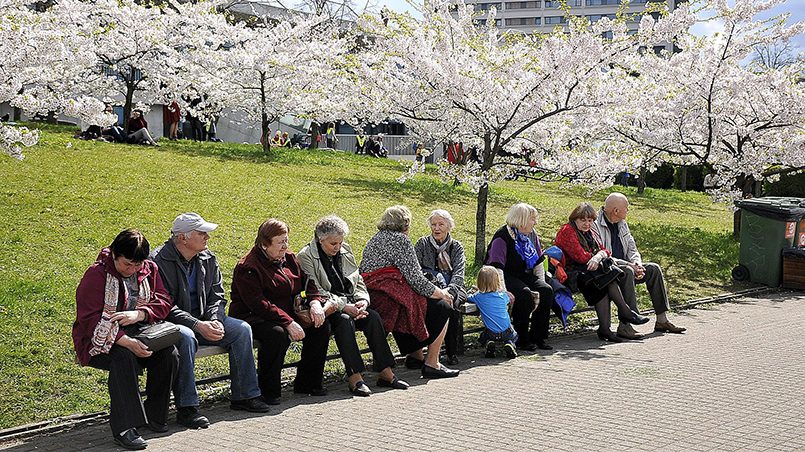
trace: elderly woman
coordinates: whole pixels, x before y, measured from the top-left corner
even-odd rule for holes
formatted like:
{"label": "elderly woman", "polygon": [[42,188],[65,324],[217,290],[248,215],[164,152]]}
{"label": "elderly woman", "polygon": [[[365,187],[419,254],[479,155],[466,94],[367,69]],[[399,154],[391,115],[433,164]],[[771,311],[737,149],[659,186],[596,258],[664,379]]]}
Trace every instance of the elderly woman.
{"label": "elderly woman", "polygon": [[[623,342],[611,330],[611,322],[610,299],[617,305],[621,321],[636,324],[644,324],[650,320],[631,310],[625,301],[617,283],[617,278],[624,274],[615,266],[610,264],[611,271],[602,267],[602,263],[606,264],[606,259],[611,264],[610,251],[604,248],[593,224],[597,217],[596,211],[590,203],[582,202],[571,212],[568,223],[562,226],[556,236],[555,243],[563,252],[567,261],[567,268],[569,279],[575,272],[579,289],[590,306],[594,306],[598,317],[599,326],[596,334],[602,340],[612,342]],[[603,287],[592,280],[598,276],[607,277],[607,282]]]}
{"label": "elderly woman", "polygon": [[[550,310],[554,302],[553,290],[545,279],[544,268],[541,264],[543,257],[539,238],[534,229],[538,216],[536,208],[526,203],[517,203],[510,208],[506,217],[506,224],[495,233],[487,249],[485,264],[495,267],[502,275],[505,287],[515,298],[511,313],[513,327],[518,334],[517,348],[528,351],[539,349],[548,350],[553,348],[546,343],[548,334]],[[539,301],[535,300],[532,292],[539,293]]]}
{"label": "elderly woman", "polygon": [[416,243],[414,247],[418,260],[425,274],[431,276],[434,283],[441,288],[446,288],[453,298],[453,309],[450,314],[449,324],[445,339],[446,352],[449,366],[459,363],[457,357],[459,340],[461,316],[458,308],[465,302],[467,297],[464,285],[464,278],[466,259],[463,245],[452,237],[450,233],[455,226],[455,222],[450,213],[442,209],[432,210],[427,222],[432,234],[421,237]]}
{"label": "elderly woman", "polygon": [[351,393],[358,396],[369,396],[372,392],[363,380],[362,374],[365,368],[356,339],[356,329],[363,332],[373,356],[374,370],[380,373],[377,386],[399,389],[408,389],[408,384],[396,378],[392,370],[394,360],[380,316],[375,310],[369,308],[370,300],[366,286],[359,272],[357,263],[350,247],[344,240],[349,231],[346,221],[334,215],[322,218],[316,225],[313,240],[298,253],[303,270],[315,284],[319,292],[326,300],[323,306],[323,312],[311,313],[323,320],[324,313],[330,313],[327,318],[344,364]]}
{"label": "elderly woman", "polygon": [[[165,319],[171,307],[171,300],[162,283],[156,264],[147,260],[150,249],[149,243],[137,229],[127,229],[118,234],[110,246],[101,251],[95,263],[87,269],[76,290],[76,318],[71,332],[79,364],[109,371],[108,383],[110,398],[110,425],[115,443],[127,449],[145,449],[147,445],[135,428],[143,426],[155,432],[167,432],[167,418],[170,393],[178,364],[178,355],[174,345],[155,352],[138,340],[127,335],[125,327],[141,322],[152,323]],[[141,403],[137,375],[147,368],[146,401]]]}
{"label": "elderly woman", "polygon": [[[411,367],[420,366],[424,378],[444,378],[457,376],[460,371],[447,368],[439,362],[439,353],[447,330],[453,299],[448,290],[438,288],[423,275],[412,244],[408,236],[412,213],[404,206],[398,205],[387,208],[377,226],[379,231],[369,241],[364,250],[360,269],[365,279],[375,307],[383,319],[387,331],[392,331],[401,353],[406,355],[406,366]],[[427,345],[427,357],[421,350]]]}
{"label": "elderly woman", "polygon": [[303,272],[297,256],[288,249],[289,229],[284,222],[273,218],[265,221],[259,228],[254,247],[239,261],[234,270],[229,315],[246,321],[251,325],[254,339],[261,341],[258,356],[258,383],[266,404],[279,404],[281,388],[281,370],[290,341],[302,341],[302,350],[294,385],[294,392],[319,396],[326,395],[327,391],[323,386],[323,374],[330,331],[329,322],[318,322],[313,327],[304,328],[297,322],[293,307],[295,297],[305,291],[311,312],[321,311],[323,299],[318,293],[315,285]]}

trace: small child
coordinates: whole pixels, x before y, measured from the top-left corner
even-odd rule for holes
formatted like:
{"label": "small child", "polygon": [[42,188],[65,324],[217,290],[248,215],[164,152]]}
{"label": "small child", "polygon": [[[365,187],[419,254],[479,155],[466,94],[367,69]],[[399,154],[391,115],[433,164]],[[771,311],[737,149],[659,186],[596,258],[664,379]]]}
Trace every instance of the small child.
{"label": "small child", "polygon": [[475,303],[479,309],[484,328],[479,337],[481,344],[486,346],[486,358],[495,358],[495,341],[505,342],[504,347],[505,354],[509,358],[517,357],[515,346],[518,336],[512,326],[508,311],[509,304],[513,303],[513,294],[502,291],[502,285],[497,270],[491,266],[483,266],[479,272],[477,280],[478,292],[468,297],[469,301]]}

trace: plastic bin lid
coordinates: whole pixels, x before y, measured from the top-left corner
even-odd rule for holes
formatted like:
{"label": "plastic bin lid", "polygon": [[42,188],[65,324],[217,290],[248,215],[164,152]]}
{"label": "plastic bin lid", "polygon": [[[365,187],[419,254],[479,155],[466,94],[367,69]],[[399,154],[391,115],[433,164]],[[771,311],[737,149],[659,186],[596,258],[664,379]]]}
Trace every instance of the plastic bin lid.
{"label": "plastic bin lid", "polygon": [[751,212],[757,215],[782,221],[798,221],[805,216],[805,199],[801,198],[785,197],[761,197],[736,201],[735,205],[740,208]]}

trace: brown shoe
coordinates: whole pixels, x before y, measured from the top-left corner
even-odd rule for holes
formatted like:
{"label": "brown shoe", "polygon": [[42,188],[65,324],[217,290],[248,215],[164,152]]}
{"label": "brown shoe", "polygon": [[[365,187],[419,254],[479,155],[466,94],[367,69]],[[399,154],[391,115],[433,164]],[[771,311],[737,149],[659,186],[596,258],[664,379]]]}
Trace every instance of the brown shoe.
{"label": "brown shoe", "polygon": [[638,340],[643,338],[643,334],[638,334],[631,326],[630,324],[626,323],[621,323],[618,327],[616,333],[618,337],[630,340]]}
{"label": "brown shoe", "polygon": [[656,322],[655,325],[654,331],[657,332],[680,334],[687,330],[686,328],[678,327],[674,325],[670,322]]}

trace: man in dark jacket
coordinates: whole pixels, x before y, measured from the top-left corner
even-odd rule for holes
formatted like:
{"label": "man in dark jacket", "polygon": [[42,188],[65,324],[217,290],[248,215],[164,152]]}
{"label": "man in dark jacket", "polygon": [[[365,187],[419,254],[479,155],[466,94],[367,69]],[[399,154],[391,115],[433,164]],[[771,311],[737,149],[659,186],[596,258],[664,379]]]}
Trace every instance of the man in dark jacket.
{"label": "man in dark jacket", "polygon": [[153,259],[157,264],[166,288],[173,298],[173,306],[166,320],[178,325],[183,337],[177,345],[180,357],[179,371],[174,387],[175,402],[177,407],[177,423],[192,428],[207,428],[209,420],[198,412],[199,399],[196,391],[194,369],[195,354],[199,345],[215,345],[225,348],[229,353],[231,380],[231,409],[255,412],[267,412],[270,407],[261,399],[254,363],[252,333],[251,328],[246,322],[226,316],[221,274],[215,255],[207,249],[209,233],[217,228],[217,224],[206,222],[200,215],[191,212],[177,216],[171,228],[171,236],[157,252]]}

